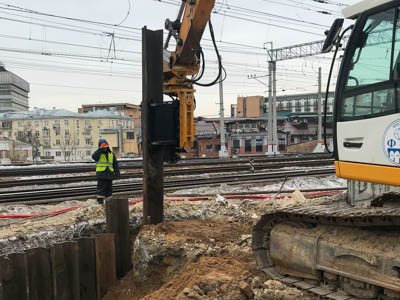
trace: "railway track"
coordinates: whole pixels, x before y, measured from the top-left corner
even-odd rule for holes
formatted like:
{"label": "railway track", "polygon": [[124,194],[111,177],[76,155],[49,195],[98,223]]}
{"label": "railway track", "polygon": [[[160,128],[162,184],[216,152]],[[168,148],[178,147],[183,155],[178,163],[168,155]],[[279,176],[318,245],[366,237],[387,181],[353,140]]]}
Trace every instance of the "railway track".
{"label": "railway track", "polygon": [[[178,180],[168,180],[164,182],[164,188],[173,188],[198,186],[225,183],[238,183],[253,182],[263,180],[279,179],[284,178],[304,176],[313,176],[334,174],[335,172],[334,167],[327,167],[315,169],[278,171],[265,173],[238,174],[229,176],[222,176],[210,178],[201,178]],[[84,186],[64,188],[48,189],[29,191],[22,191],[4,192],[0,193],[0,203],[13,203],[38,201],[39,200],[43,201],[51,199],[55,199],[95,195],[96,189],[95,185]],[[113,186],[114,193],[119,193],[141,191],[142,189],[142,183],[118,183]]]}
{"label": "railway track", "polygon": [[[24,167],[4,168],[0,169],[0,177],[13,177],[30,176],[45,175],[64,174],[92,172],[95,170],[94,163],[93,162],[82,165],[77,165],[63,166],[63,165],[51,167],[37,166]],[[249,158],[244,159],[240,158],[238,159],[209,159],[187,160],[182,160],[175,164],[165,164],[165,167],[188,167],[210,165],[246,164],[249,163]],[[299,155],[301,156],[294,155],[290,155],[271,157],[264,156],[260,157],[250,157],[254,160],[256,164],[265,163],[299,161],[326,159],[330,159],[331,155],[322,153],[322,154]],[[120,170],[137,170],[142,169],[142,161],[128,161],[120,164]]]}
{"label": "railway track", "polygon": [[[35,179],[28,179],[14,180],[0,181],[0,188],[7,188],[19,186],[37,185],[60,184],[89,181],[95,181],[96,179],[95,174],[89,175],[65,177],[59,177]],[[192,175],[210,173],[240,172],[249,171],[250,169],[248,165],[229,166],[219,166],[212,167],[179,169],[175,168],[166,169],[164,172],[165,177],[175,176]],[[334,159],[320,159],[318,160],[288,161],[282,162],[259,163],[254,165],[255,170],[260,170],[273,169],[287,167],[299,167],[297,166],[305,167],[328,166],[333,165]],[[121,179],[141,178],[143,174],[142,170],[138,170],[134,173],[125,173],[121,174]]]}

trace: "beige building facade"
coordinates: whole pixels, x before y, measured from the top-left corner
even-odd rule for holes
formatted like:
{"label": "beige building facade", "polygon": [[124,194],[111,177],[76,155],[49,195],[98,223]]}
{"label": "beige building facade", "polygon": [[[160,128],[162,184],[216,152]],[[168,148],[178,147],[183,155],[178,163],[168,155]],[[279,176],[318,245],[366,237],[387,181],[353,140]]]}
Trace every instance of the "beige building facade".
{"label": "beige building facade", "polygon": [[[46,110],[44,109],[36,109],[29,112],[13,112],[0,114],[0,136],[10,139],[22,141],[31,145],[33,149],[33,160],[39,159],[50,161],[86,161],[91,160],[91,156],[98,146],[98,140],[103,137],[101,133],[105,130],[113,130],[119,132],[123,132],[128,136],[135,136],[136,131],[133,118],[125,116],[108,111],[100,111],[85,113],[76,113],[61,109]],[[122,153],[125,157],[135,157],[137,154],[134,147],[124,147],[122,143],[124,139],[119,139],[119,142],[112,145],[113,149],[119,157]],[[135,138],[131,143],[135,143]],[[120,148],[124,149],[121,153]]]}
{"label": "beige building facade", "polygon": [[134,122],[136,128],[140,127],[141,108],[140,105],[133,104],[127,103],[110,103],[108,104],[85,104],[80,108],[78,108],[78,112],[81,113],[86,113],[99,111],[103,111],[120,112],[124,115],[133,118]]}
{"label": "beige building facade", "polygon": [[19,141],[9,139],[0,137],[0,164],[7,165],[17,163],[32,163],[33,159],[32,154],[32,147],[30,144]]}
{"label": "beige building facade", "polygon": [[263,109],[264,97],[262,96],[251,96],[247,97],[238,97],[237,99],[236,112],[236,117],[259,117],[263,116]]}

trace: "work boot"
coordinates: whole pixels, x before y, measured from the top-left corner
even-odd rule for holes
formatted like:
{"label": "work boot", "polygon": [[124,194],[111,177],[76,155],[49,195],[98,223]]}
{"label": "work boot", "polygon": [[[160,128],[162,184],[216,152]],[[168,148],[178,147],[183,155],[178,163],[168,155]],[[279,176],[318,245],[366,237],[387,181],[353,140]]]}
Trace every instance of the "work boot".
{"label": "work boot", "polygon": [[109,203],[112,199],[112,196],[108,196],[110,197],[106,197],[105,200],[105,204]]}
{"label": "work boot", "polygon": [[99,198],[98,196],[97,201],[100,205],[103,205],[104,203],[104,198]]}

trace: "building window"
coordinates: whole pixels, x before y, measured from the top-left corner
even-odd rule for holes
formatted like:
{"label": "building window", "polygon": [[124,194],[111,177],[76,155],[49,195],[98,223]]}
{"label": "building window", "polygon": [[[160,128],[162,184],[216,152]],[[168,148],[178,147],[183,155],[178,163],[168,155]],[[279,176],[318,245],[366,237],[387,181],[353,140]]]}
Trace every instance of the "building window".
{"label": "building window", "polygon": [[38,137],[40,136],[40,132],[39,131],[35,131],[35,136]]}
{"label": "building window", "polygon": [[65,157],[70,157],[71,156],[71,152],[69,151],[65,151]]}
{"label": "building window", "polygon": [[279,138],[278,145],[279,143],[278,148],[279,146],[279,151],[285,151],[286,149],[286,139],[284,138]]}
{"label": "building window", "polygon": [[29,153],[28,154],[28,150],[24,150],[24,157],[28,157]]}
{"label": "building window", "polygon": [[69,126],[69,120],[64,120],[64,124],[65,126]]}
{"label": "building window", "polygon": [[101,127],[102,125],[102,120],[98,120],[98,127]]}
{"label": "building window", "polygon": [[60,143],[61,145],[60,140],[56,140],[56,145],[60,145]]}
{"label": "building window", "polygon": [[216,151],[220,151],[221,149],[221,145],[220,144],[216,144],[215,147],[215,148]]}
{"label": "building window", "polygon": [[60,129],[58,128],[54,131],[56,132],[56,136],[59,136],[60,134]]}
{"label": "building window", "polygon": [[92,145],[92,140],[90,139],[86,139],[86,145]]}
{"label": "building window", "polygon": [[27,126],[30,127],[31,127],[32,123],[31,125],[31,121],[27,121]]}
{"label": "building window", "polygon": [[305,100],[305,112],[309,112],[311,111],[310,107],[311,109],[310,101],[309,100]]}
{"label": "building window", "polygon": [[49,130],[43,130],[42,134],[43,132],[43,136],[49,136],[50,134]]}
{"label": "building window", "polygon": [[81,140],[77,139],[75,144],[78,145],[80,144],[80,141]]}
{"label": "building window", "polygon": [[56,151],[56,155],[57,157],[61,157],[61,151]]}
{"label": "building window", "polygon": [[130,139],[131,140],[135,138],[134,136],[134,132],[127,132],[127,139]]}
{"label": "building window", "polygon": [[65,145],[70,145],[70,139],[65,139]]}
{"label": "building window", "polygon": [[251,140],[245,140],[245,152],[251,152]]}
{"label": "building window", "polygon": [[256,152],[262,152],[263,150],[263,140],[261,139],[256,139]]}
{"label": "building window", "polygon": [[39,121],[35,121],[35,127],[39,127]]}
{"label": "building window", "polygon": [[76,127],[79,128],[80,124],[79,120],[76,120]]}
{"label": "building window", "polygon": [[65,130],[65,136],[69,136],[70,135],[69,130]]}
{"label": "building window", "polygon": [[89,130],[85,130],[84,134],[88,136],[92,135],[91,134],[91,131]]}
{"label": "building window", "polygon": [[48,139],[46,139],[42,142],[44,142],[44,146],[49,146],[50,142]]}
{"label": "building window", "polygon": [[85,127],[90,127],[90,120],[85,120]]}
{"label": "building window", "polygon": [[24,134],[23,131],[18,131],[18,136],[19,138],[23,138]]}
{"label": "building window", "polygon": [[59,127],[60,125],[60,120],[54,120],[54,125],[55,127]]}
{"label": "building window", "polygon": [[22,121],[19,121],[18,123],[18,127],[22,127],[23,125]]}
{"label": "building window", "polygon": [[51,152],[49,151],[45,151],[45,155],[46,157],[50,157],[51,156]]}
{"label": "building window", "polygon": [[47,127],[49,126],[49,124],[48,120],[45,120],[44,122],[44,126]]}
{"label": "building window", "polygon": [[91,151],[90,150],[86,150],[86,156],[90,156],[91,155]]}
{"label": "building window", "polygon": [[295,104],[295,111],[297,112],[301,112],[301,105],[299,100],[297,100]]}
{"label": "building window", "polygon": [[233,140],[233,142],[232,149],[234,153],[239,153],[240,151],[240,140]]}
{"label": "building window", "polygon": [[212,152],[213,150],[213,145],[211,144],[207,144],[206,147],[206,152]]}

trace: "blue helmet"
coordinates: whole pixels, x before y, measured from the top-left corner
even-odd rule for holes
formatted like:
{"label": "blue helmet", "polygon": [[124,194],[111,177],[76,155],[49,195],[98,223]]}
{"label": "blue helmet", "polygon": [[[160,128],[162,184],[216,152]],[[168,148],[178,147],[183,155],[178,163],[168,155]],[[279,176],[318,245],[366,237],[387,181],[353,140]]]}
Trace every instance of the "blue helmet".
{"label": "blue helmet", "polygon": [[106,143],[108,144],[109,143],[105,140],[107,139],[100,139],[98,145],[99,148],[101,144]]}

